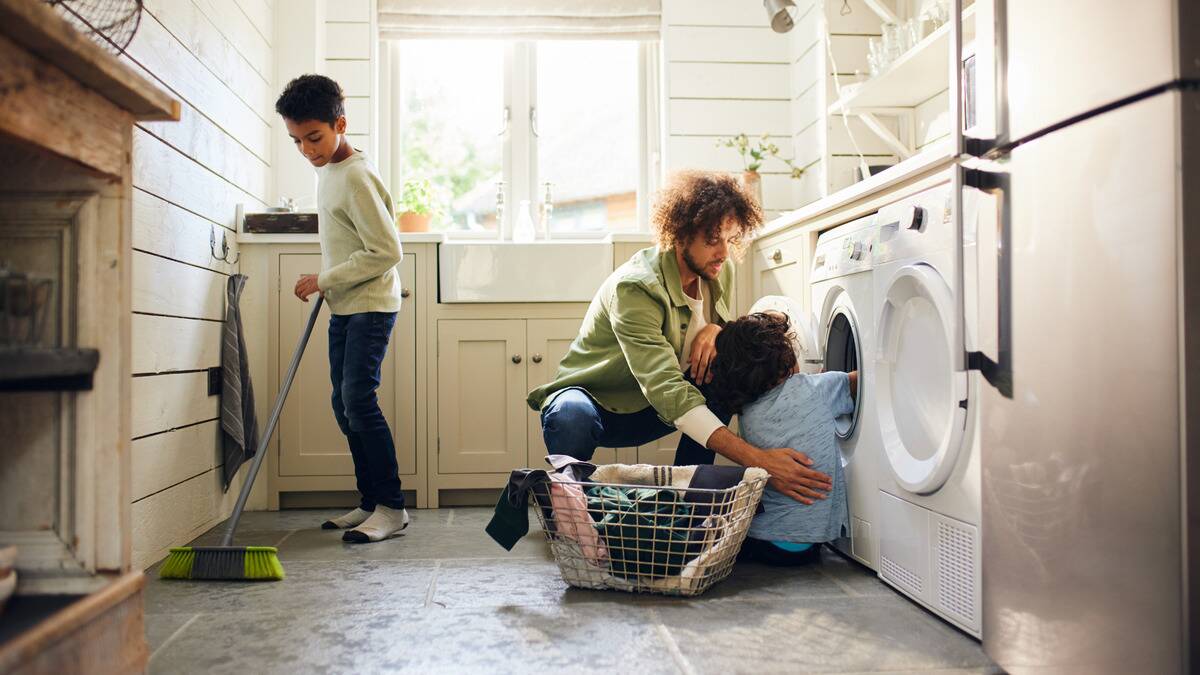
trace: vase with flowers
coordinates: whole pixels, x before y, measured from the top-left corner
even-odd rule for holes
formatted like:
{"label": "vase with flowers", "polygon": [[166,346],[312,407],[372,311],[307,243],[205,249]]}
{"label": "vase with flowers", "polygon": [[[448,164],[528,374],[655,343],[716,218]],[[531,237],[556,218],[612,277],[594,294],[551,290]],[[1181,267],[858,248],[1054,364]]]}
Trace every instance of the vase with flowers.
{"label": "vase with flowers", "polygon": [[796,166],[791,160],[781,155],[779,147],[771,141],[768,134],[764,133],[753,140],[744,132],[728,138],[719,138],[716,143],[718,147],[726,147],[736,149],[742,160],[743,168],[742,179],[743,185],[755,198],[758,203],[762,204],[760,167],[769,159],[773,159],[783,164],[789,169],[790,175],[793,179],[798,179],[804,174],[804,169]]}

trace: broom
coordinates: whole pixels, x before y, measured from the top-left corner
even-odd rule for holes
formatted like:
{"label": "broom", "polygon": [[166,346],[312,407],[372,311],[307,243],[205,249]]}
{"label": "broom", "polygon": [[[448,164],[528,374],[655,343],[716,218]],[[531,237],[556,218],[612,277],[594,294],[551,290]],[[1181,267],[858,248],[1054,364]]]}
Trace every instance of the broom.
{"label": "broom", "polygon": [[275,547],[259,546],[232,546],[234,534],[263,459],[267,453],[267,445],[275,429],[285,401],[323,302],[323,297],[318,295],[273,406],[265,432],[261,437],[248,475],[240,492],[220,545],[203,547],[182,547],[172,548],[160,571],[160,578],[167,579],[216,580],[283,580],[284,572]]}

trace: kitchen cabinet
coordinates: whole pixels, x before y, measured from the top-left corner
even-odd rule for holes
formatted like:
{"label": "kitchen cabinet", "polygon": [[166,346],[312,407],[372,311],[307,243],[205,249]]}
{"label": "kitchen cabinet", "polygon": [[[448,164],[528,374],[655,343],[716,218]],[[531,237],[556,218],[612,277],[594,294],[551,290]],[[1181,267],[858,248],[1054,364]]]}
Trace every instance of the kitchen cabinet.
{"label": "kitchen cabinet", "polygon": [[552,380],[561,359],[578,333],[580,319],[511,319],[489,320],[440,320],[438,327],[438,466],[440,473],[507,473],[515,468],[543,466],[546,450],[542,440],[539,414],[526,405],[528,390]]}
{"label": "kitchen cabinet", "polygon": [[809,308],[810,301],[808,289],[809,257],[808,243],[810,238],[805,234],[794,234],[790,236],[769,238],[755,243],[749,258],[752,276],[752,297],[756,299],[768,295],[784,295],[800,300],[805,308]]}
{"label": "kitchen cabinet", "polygon": [[[297,375],[281,415],[277,435],[279,445],[278,472],[279,477],[321,476],[354,476],[353,462],[345,439],[332,413],[328,344],[329,311],[322,310],[301,362]],[[417,475],[417,346],[416,303],[418,292],[415,254],[407,253],[400,265],[403,305],[398,315],[387,354],[382,365],[383,375],[377,394],[380,406],[392,430],[401,478]],[[285,373],[312,306],[297,299],[292,292],[294,281],[302,274],[318,273],[322,266],[320,253],[291,253],[278,255],[278,339],[275,351],[276,382]],[[271,396],[276,392],[266,391],[259,396]],[[410,480],[404,488],[413,487]]]}

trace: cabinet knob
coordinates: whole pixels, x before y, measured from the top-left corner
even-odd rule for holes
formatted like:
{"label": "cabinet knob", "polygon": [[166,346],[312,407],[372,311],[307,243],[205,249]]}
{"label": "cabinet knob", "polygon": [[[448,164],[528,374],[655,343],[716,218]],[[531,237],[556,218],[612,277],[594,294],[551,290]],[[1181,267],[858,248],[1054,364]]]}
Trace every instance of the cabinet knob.
{"label": "cabinet knob", "polygon": [[408,289],[402,289],[401,292],[401,296],[402,298],[406,298],[410,297],[411,293],[412,292]]}
{"label": "cabinet knob", "polygon": [[542,361],[542,356],[539,354],[534,354],[531,358],[534,363],[541,363]]}
{"label": "cabinet knob", "polygon": [[511,358],[512,362],[515,364],[520,364],[522,360],[521,356],[517,354],[514,354]]}
{"label": "cabinet knob", "polygon": [[782,262],[783,258],[782,250],[777,248],[773,252],[771,256],[772,260],[777,263]]}

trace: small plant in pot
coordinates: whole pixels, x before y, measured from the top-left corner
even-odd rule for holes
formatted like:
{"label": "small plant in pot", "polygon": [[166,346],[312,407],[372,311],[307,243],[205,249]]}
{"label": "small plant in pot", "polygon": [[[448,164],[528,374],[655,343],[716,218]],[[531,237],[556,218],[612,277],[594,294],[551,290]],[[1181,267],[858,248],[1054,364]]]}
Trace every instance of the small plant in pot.
{"label": "small plant in pot", "polygon": [[430,220],[437,214],[437,203],[435,191],[431,181],[423,178],[406,180],[403,186],[400,199],[398,223],[401,232],[428,232]]}
{"label": "small plant in pot", "polygon": [[760,204],[762,203],[761,192],[761,180],[759,169],[768,158],[776,159],[788,168],[791,178],[798,179],[803,175],[804,169],[796,166],[791,160],[781,155],[779,147],[769,139],[769,135],[765,133],[753,140],[745,132],[732,137],[718,139],[716,143],[717,147],[726,147],[735,149],[740,155],[743,166],[742,181],[747,190],[751,192]]}

